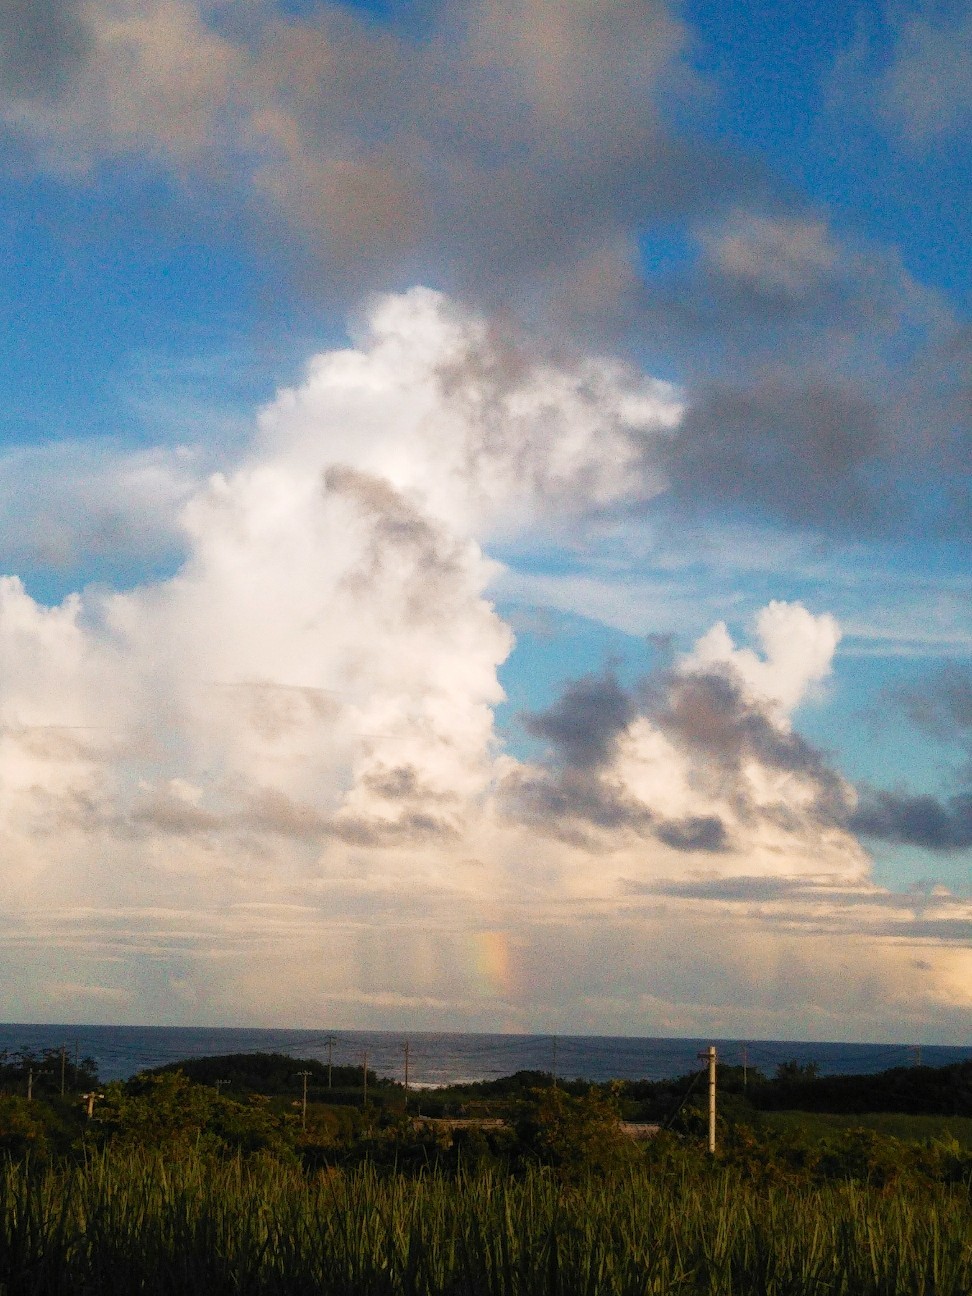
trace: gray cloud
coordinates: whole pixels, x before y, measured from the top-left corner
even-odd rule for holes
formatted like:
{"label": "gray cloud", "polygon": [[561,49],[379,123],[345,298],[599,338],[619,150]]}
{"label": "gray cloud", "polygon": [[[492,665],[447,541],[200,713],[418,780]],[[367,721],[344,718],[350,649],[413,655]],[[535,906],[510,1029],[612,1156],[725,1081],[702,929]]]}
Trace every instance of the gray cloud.
{"label": "gray cloud", "polygon": [[918,919],[910,923],[888,925],[884,934],[895,937],[916,938],[924,941],[962,946],[968,946],[972,941],[972,920],[956,917],[938,919],[928,918]]}
{"label": "gray cloud", "polygon": [[287,127],[277,134],[258,185],[274,204],[309,234],[330,268],[391,279],[425,275],[431,262],[436,279],[498,305],[514,293],[521,305],[566,297],[589,316],[605,309],[610,317],[635,284],[636,229],[648,219],[718,209],[729,195],[744,193],[753,183],[752,167],[673,131],[659,105],[674,93],[689,101],[698,91],[687,57],[688,28],[664,0],[598,0],[581,11],[546,0],[471,0],[429,8],[419,34],[400,23],[381,26],[337,6],[322,7],[311,20],[272,23],[262,35],[257,56],[258,76],[286,115]]}
{"label": "gray cloud", "polygon": [[589,770],[602,766],[610,756],[617,738],[636,716],[636,708],[633,700],[611,673],[598,676],[589,675],[568,683],[560,699],[547,711],[523,717],[525,726],[531,734],[552,744],[559,763],[582,770]]}
{"label": "gray cloud", "polygon": [[[748,700],[734,680],[722,673],[693,673],[687,676],[669,676],[652,718],[656,724],[678,743],[691,749],[723,770],[730,787],[741,784],[742,767],[753,759],[766,768],[805,776],[815,790],[815,811],[821,822],[834,823],[846,812],[848,791],[844,780],[829,767],[822,753],[796,732],[779,729],[757,704]],[[746,794],[739,791],[736,797],[745,813]]]}
{"label": "gray cloud", "polygon": [[82,64],[88,50],[89,36],[80,16],[80,5],[73,0],[0,0],[0,94],[17,98],[52,97]]}
{"label": "gray cloud", "polygon": [[[645,338],[690,387],[689,413],[666,458],[676,512],[745,513],[788,527],[894,536],[972,529],[968,344],[948,307],[914,281],[892,251],[840,242],[817,211],[808,211],[753,159],[721,149],[673,124],[672,103],[691,112],[703,94],[691,66],[691,31],[676,7],[661,0],[599,0],[580,9],[546,0],[465,0],[379,20],[346,6],[326,3],[297,18],[265,5],[215,23],[209,10],[161,4],[150,21],[116,23],[95,5],[88,48],[72,9],[8,2],[8,24],[36,51],[7,51],[10,68],[41,68],[48,40],[50,75],[79,61],[87,70],[65,111],[14,116],[11,126],[33,133],[43,158],[145,153],[186,173],[201,168],[263,216],[323,293],[358,297],[368,288],[426,278],[562,338],[644,348]],[[895,84],[921,84],[921,57],[931,66],[950,42],[954,63],[967,20],[915,18],[902,25]],[[658,222],[688,235],[690,256],[660,277],[641,270],[640,237]],[[643,508],[657,495],[659,464],[646,458]],[[957,103],[964,84],[959,66],[947,85]]]}
{"label": "gray cloud", "polygon": [[920,687],[913,687],[899,692],[897,696],[911,721],[931,735],[940,739],[959,742],[972,749],[972,668],[952,663],[941,669]]}
{"label": "gray cloud", "polygon": [[225,826],[224,818],[188,801],[164,793],[153,796],[131,814],[131,824],[138,829],[145,829],[165,835],[194,837],[217,830]]}
{"label": "gray cloud", "polygon": [[803,879],[739,876],[741,877],[692,879],[686,881],[664,880],[652,883],[629,882],[626,889],[632,894],[659,895],[694,900],[757,903],[770,903],[802,896],[810,891]]}
{"label": "gray cloud", "polygon": [[[91,797],[73,796],[68,811],[60,810],[59,824],[101,833],[108,827],[126,834],[213,840],[214,845],[218,836],[237,843],[246,843],[267,835],[313,847],[337,840],[361,847],[381,848],[456,839],[459,829],[446,815],[455,799],[437,793],[413,777],[396,777],[387,770],[387,779],[366,775],[363,782],[382,803],[381,812],[363,813],[348,812],[328,813],[271,787],[256,788],[231,801],[220,811],[211,810],[164,790],[149,795],[126,816],[111,815]],[[432,809],[437,801],[443,814]]]}
{"label": "gray cloud", "polygon": [[822,378],[806,382],[789,384],[777,378],[758,380],[744,387],[709,384],[697,390],[678,435],[672,441],[666,462],[674,489],[684,507],[705,509],[715,504],[805,526],[826,526],[836,517],[889,525],[887,492],[870,476],[869,467],[883,443],[880,412],[852,388]]}
{"label": "gray cloud", "polygon": [[[907,944],[918,942],[926,946],[967,946],[971,928],[969,904],[941,886],[928,893],[912,890],[905,892],[888,891],[867,882],[849,887],[834,878],[796,878],[751,876],[703,877],[683,879],[625,880],[624,891],[632,900],[660,898],[677,904],[680,915],[732,908],[734,923],[757,917],[762,932],[800,930],[805,936],[811,933],[838,935],[843,943],[858,936]],[[912,966],[929,972],[934,966],[928,959],[915,958]]]}
{"label": "gray cloud", "polygon": [[274,788],[263,788],[251,795],[240,816],[243,825],[259,832],[267,832],[287,838],[317,842],[324,837],[328,828],[328,819],[315,807],[297,800]]}
{"label": "gray cloud", "polygon": [[729,834],[725,825],[716,815],[705,816],[693,816],[678,820],[662,821],[656,825],[655,834],[660,841],[676,850],[687,851],[718,852],[729,847]]}
{"label": "gray cloud", "polygon": [[944,801],[927,793],[915,795],[885,791],[865,790],[860,805],[848,820],[852,829],[865,837],[921,847],[938,852],[958,851],[972,847],[972,793],[960,793]]}
{"label": "gray cloud", "polygon": [[[816,749],[798,734],[778,727],[758,703],[748,700],[732,677],[717,670],[707,673],[664,673],[643,682],[631,693],[622,688],[613,675],[587,676],[569,684],[555,704],[544,712],[523,717],[528,732],[550,743],[546,767],[517,773],[506,781],[503,790],[511,812],[571,841],[596,849],[600,832],[619,832],[654,838],[676,851],[718,853],[733,847],[733,830],[721,814],[709,812],[676,817],[635,797],[613,767],[619,740],[635,721],[644,717],[692,761],[700,799],[712,794],[731,807],[734,819],[751,827],[761,822],[797,833],[811,824],[822,829],[842,826],[850,812],[850,788]],[[787,805],[755,801],[746,768],[756,763],[765,770],[797,775],[812,795],[799,813]]]}
{"label": "gray cloud", "polygon": [[[75,51],[83,73],[67,112],[15,118],[45,159],[85,160],[109,154],[142,154],[203,170],[262,208],[294,257],[294,229],[304,235],[302,271],[317,265],[329,293],[428,279],[497,305],[513,295],[530,316],[557,300],[562,324],[576,312],[612,321],[637,284],[638,230],[647,221],[715,211],[759,185],[758,167],[672,128],[666,104],[698,99],[701,87],[689,61],[690,32],[674,6],[663,0],[597,0],[580,10],[548,0],[462,0],[377,20],[348,5],[322,4],[297,18],[265,5],[213,21],[209,9],[157,2],[143,22],[93,5],[90,49]],[[69,10],[59,22],[67,39]]]}
{"label": "gray cloud", "polygon": [[[615,832],[626,830],[647,837],[659,832],[659,817],[628,794],[615,780],[602,778],[615,752],[617,741],[638,714],[636,701],[622,688],[613,674],[607,672],[599,676],[589,675],[568,683],[559,699],[544,712],[525,715],[522,720],[528,732],[550,744],[549,753],[552,769],[538,773],[518,773],[506,781],[504,793],[513,812],[539,824],[560,837],[592,849],[598,841],[590,829]],[[671,844],[679,848],[679,835],[673,830]]]}
{"label": "gray cloud", "polygon": [[331,826],[333,834],[348,843],[362,847],[383,848],[432,843],[458,839],[459,833],[454,823],[423,810],[405,809],[393,818],[387,819],[372,815],[359,815],[347,814],[333,820]]}
{"label": "gray cloud", "polygon": [[[368,520],[371,526],[366,554],[362,563],[343,577],[345,585],[350,588],[367,586],[393,574],[390,565],[394,566],[403,609],[410,618],[418,620],[442,609],[444,600],[456,596],[457,579],[463,573],[463,543],[428,517],[385,479],[344,465],[333,465],[324,472],[324,491],[343,497]],[[404,554],[408,559],[407,573],[399,570],[399,561]]]}
{"label": "gray cloud", "polygon": [[913,890],[903,893],[888,891],[869,885],[850,888],[838,880],[753,876],[707,877],[686,880],[666,879],[648,883],[631,880],[626,883],[626,890],[633,895],[660,895],[679,899],[748,904],[772,904],[798,902],[825,902],[845,909],[854,908],[907,910],[919,917],[930,904],[942,902],[943,897],[927,891]]}
{"label": "gray cloud", "polygon": [[936,14],[915,12],[900,24],[891,62],[881,80],[878,103],[885,116],[898,125],[909,140],[917,144],[927,144],[937,139],[945,139],[967,129],[972,120],[972,13],[967,4],[957,3]]}
{"label": "gray cloud", "polygon": [[[674,6],[659,0],[599,0],[581,10],[548,0],[465,0],[382,21],[335,3],[286,19],[269,6],[215,25],[207,12],[162,6],[151,22],[118,25],[94,8],[93,46],[86,56],[71,9],[57,8],[46,27],[28,0],[17,0],[27,38],[90,64],[74,104],[58,114],[37,114],[19,126],[84,156],[128,152],[168,158],[182,172],[193,162],[261,207],[291,255],[324,269],[321,291],[359,296],[366,287],[426,278],[588,346],[592,337],[664,348],[693,391],[688,417],[667,461],[679,505],[708,511],[747,510],[784,525],[888,533],[927,523],[913,504],[915,480],[949,487],[967,479],[967,434],[939,462],[915,429],[929,427],[944,450],[948,427],[969,427],[969,412],[940,406],[947,337],[954,330],[891,254],[841,245],[818,213],[808,213],[751,159],[723,151],[673,126],[670,104],[692,107],[701,92],[690,65],[690,30]],[[701,255],[664,281],[641,282],[639,236],[657,221],[694,231]],[[972,525],[968,491],[938,506],[938,526]],[[915,356],[923,330],[938,349],[932,368]],[[40,66],[40,55],[13,52],[11,67]],[[657,488],[657,464],[646,465],[646,501]],[[714,365],[698,363],[702,351],[721,356]]]}
{"label": "gray cloud", "polygon": [[535,774],[516,772],[505,780],[502,790],[504,801],[513,817],[535,824],[550,834],[570,843],[594,850],[603,844],[597,830],[607,831],[611,844],[616,844],[618,834],[627,831],[643,837],[653,836],[658,823],[657,817],[646,807],[633,799],[617,786],[601,781],[590,771],[581,772],[569,769]]}
{"label": "gray cloud", "polygon": [[950,663],[919,685],[896,691],[891,697],[912,723],[931,737],[963,748],[968,756],[964,768],[959,771],[959,790],[949,797],[895,790],[864,789],[860,806],[849,821],[853,830],[873,839],[918,846],[939,853],[957,852],[972,847],[972,668]]}
{"label": "gray cloud", "polygon": [[687,369],[689,399],[686,418],[664,457],[679,508],[694,513],[743,515],[820,532],[901,538],[967,531],[972,521],[969,466],[972,437],[968,331],[942,296],[914,280],[894,250],[841,240],[818,219],[771,200],[703,223],[696,232],[701,255],[683,265],[667,284],[647,285],[641,325],[658,347],[660,338]]}
{"label": "gray cloud", "polygon": [[376,796],[387,802],[404,802],[408,801],[450,803],[455,803],[457,799],[454,793],[439,791],[432,787],[415,766],[408,764],[401,764],[394,766],[379,763],[367,771],[362,780],[367,789]]}
{"label": "gray cloud", "polygon": [[625,883],[625,890],[632,895],[659,895],[679,898],[736,902],[771,902],[783,899],[788,899],[802,891],[805,885],[802,879],[751,877],[742,877],[691,879],[686,881],[668,880],[647,883],[630,880]]}
{"label": "gray cloud", "polygon": [[806,311],[808,298],[813,304],[828,293],[839,273],[839,252],[823,220],[782,215],[775,217],[740,211],[720,225],[701,229],[700,238],[704,262],[730,295],[734,289],[764,298],[767,307],[776,301],[792,310],[798,305]]}

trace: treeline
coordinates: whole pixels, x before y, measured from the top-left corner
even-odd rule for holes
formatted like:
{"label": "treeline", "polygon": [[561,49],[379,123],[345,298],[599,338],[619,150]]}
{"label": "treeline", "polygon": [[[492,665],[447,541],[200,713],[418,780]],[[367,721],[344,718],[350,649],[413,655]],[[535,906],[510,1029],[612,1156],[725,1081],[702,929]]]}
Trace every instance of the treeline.
{"label": "treeline", "polygon": [[[194,1153],[220,1159],[261,1157],[310,1171],[366,1165],[395,1174],[455,1174],[488,1168],[517,1176],[542,1165],[566,1180],[579,1181],[590,1175],[609,1176],[643,1165],[703,1154],[707,1122],[704,1095],[680,1103],[664,1129],[646,1142],[633,1140],[624,1126],[625,1102],[618,1086],[587,1086],[581,1093],[547,1082],[543,1087],[507,1085],[487,1118],[429,1119],[389,1107],[312,1103],[292,1094],[238,1093],[195,1082],[179,1071],[164,1071],[106,1085],[87,1103],[70,1096],[29,1100],[18,1094],[0,1095],[0,1155],[36,1165],[85,1162],[92,1154],[110,1151],[157,1152],[173,1161]],[[880,1186],[901,1182],[972,1185],[972,1122],[941,1123],[932,1130],[915,1116],[895,1132],[870,1127],[828,1124],[815,1116],[772,1122],[749,1109],[723,1102],[718,1123],[718,1160],[756,1183],[820,1183],[849,1180]]]}
{"label": "treeline", "polygon": [[754,1081],[743,1092],[755,1108],[766,1110],[794,1110],[851,1114],[874,1112],[896,1112],[927,1115],[972,1116],[972,1059],[938,1068],[919,1066],[893,1068],[876,1075],[815,1075],[784,1073],[771,1082]]}
{"label": "treeline", "polygon": [[159,1075],[180,1072],[195,1083],[224,1087],[231,1093],[277,1096],[303,1092],[303,1081],[306,1075],[308,1100],[340,1104],[361,1103],[366,1087],[370,1099],[381,1105],[384,1097],[400,1092],[401,1087],[393,1081],[380,1077],[373,1069],[360,1066],[330,1065],[315,1059],[297,1059],[281,1053],[243,1053],[192,1058],[165,1065],[145,1073]]}
{"label": "treeline", "polygon": [[84,1092],[92,1089],[99,1083],[96,1061],[90,1057],[81,1058],[65,1045],[61,1048],[6,1050],[0,1050],[0,1093],[28,1093],[40,1095]]}
{"label": "treeline", "polygon": [[[718,1065],[719,1099],[735,1111],[769,1112],[786,1110],[836,1114],[897,1113],[972,1117],[972,1059],[936,1068],[925,1066],[900,1067],[869,1075],[820,1075],[815,1063],[784,1062],[769,1077],[758,1068]],[[580,1079],[556,1079],[548,1072],[525,1070],[494,1080],[443,1087],[413,1095],[413,1106],[432,1116],[481,1115],[516,1102],[532,1090],[556,1087],[576,1097],[601,1091],[614,1093],[627,1120],[664,1123],[686,1098],[703,1089],[706,1082],[704,1070],[665,1080],[614,1081],[606,1084]],[[375,1101],[390,1103],[401,1102],[402,1085],[387,1081],[374,1084]],[[361,1098],[361,1070],[356,1068],[346,1095],[352,1102]],[[219,1069],[219,1059],[209,1059],[214,1073]]]}
{"label": "treeline", "polygon": [[[900,1067],[869,1075],[821,1075],[814,1063],[785,1062],[770,1077],[754,1067],[718,1066],[719,1099],[732,1110],[791,1111],[844,1114],[893,1113],[972,1117],[972,1059],[940,1067]],[[142,1076],[181,1074],[198,1085],[210,1086],[230,1097],[261,1095],[271,1098],[303,1097],[305,1080],[308,1102],[359,1107],[365,1100],[378,1109],[403,1109],[406,1097],[403,1084],[360,1066],[332,1065],[317,1059],[297,1059],[281,1053],[243,1053],[186,1059],[145,1072]],[[705,1082],[702,1071],[664,1080],[615,1081],[606,1085],[579,1079],[556,1079],[548,1072],[526,1070],[493,1080],[411,1091],[411,1111],[436,1118],[504,1114],[532,1091],[555,1087],[575,1097],[601,1092],[612,1093],[626,1119],[662,1123]],[[39,1097],[95,1091],[99,1082],[96,1062],[90,1057],[78,1058],[68,1049],[0,1051],[0,1093]]]}
{"label": "treeline", "polygon": [[[784,1110],[839,1114],[896,1113],[972,1117],[972,1059],[938,1068],[923,1066],[899,1067],[871,1075],[820,1075],[815,1064],[782,1063],[771,1078],[755,1068],[719,1066],[718,1085],[721,1094],[734,1100],[734,1107],[768,1112]],[[700,1072],[669,1081],[624,1082],[621,1093],[644,1120],[664,1119],[665,1114],[688,1091],[701,1082]]]}

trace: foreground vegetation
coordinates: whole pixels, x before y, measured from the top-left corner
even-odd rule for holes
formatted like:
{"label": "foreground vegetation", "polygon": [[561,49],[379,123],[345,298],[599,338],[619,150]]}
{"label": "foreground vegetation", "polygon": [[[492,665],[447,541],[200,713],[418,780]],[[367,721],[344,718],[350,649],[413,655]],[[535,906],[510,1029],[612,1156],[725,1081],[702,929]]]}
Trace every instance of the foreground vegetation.
{"label": "foreground vegetation", "polygon": [[[61,1055],[45,1070],[41,1058],[0,1062],[0,1149],[0,1296],[77,1296],[302,1293],[363,1296],[612,1296],[616,1293],[662,1296],[967,1296],[972,1290],[972,1150],[968,1114],[780,1112],[769,1080],[761,1109],[728,1084],[716,1159],[703,1151],[703,1118],[689,1077],[668,1087],[671,1128],[640,1144],[625,1135],[620,1118],[655,1109],[663,1090],[582,1084],[553,1086],[550,1077],[525,1075],[436,1098],[452,1108],[453,1122],[412,1117],[401,1088],[369,1076],[369,1092],[381,1102],[350,1105],[361,1072],[327,1076],[289,1058],[202,1059],[183,1070],[169,1069],[97,1088],[92,1117],[69,1085],[97,1081],[90,1065],[72,1074]],[[920,1077],[893,1077],[875,1091],[904,1093],[910,1109]],[[778,1084],[808,1086],[815,1077],[785,1071]],[[942,1075],[927,1075],[931,1091],[945,1093]],[[24,1069],[33,1086],[29,1103],[21,1085]],[[944,1077],[960,1093],[964,1072]],[[296,1078],[309,1081],[307,1110]]]}
{"label": "foreground vegetation", "polygon": [[966,1296],[972,1289],[972,1216],[967,1188],[930,1187],[921,1194],[880,1190],[851,1183],[761,1189],[733,1170],[705,1168],[676,1158],[668,1165],[639,1165],[612,1179],[566,1183],[550,1169],[534,1168],[519,1176],[487,1171],[452,1178],[437,1171],[418,1176],[382,1175],[373,1167],[308,1174],[278,1161],[236,1159],[220,1162],[194,1152],[172,1164],[159,1153],[117,1151],[94,1158],[85,1166],[30,1175],[10,1164],[0,1179],[0,1289],[7,1295],[97,1293],[101,1296],[250,1293],[458,1296],[552,1294],[689,1294],[899,1296],[903,1293]]}

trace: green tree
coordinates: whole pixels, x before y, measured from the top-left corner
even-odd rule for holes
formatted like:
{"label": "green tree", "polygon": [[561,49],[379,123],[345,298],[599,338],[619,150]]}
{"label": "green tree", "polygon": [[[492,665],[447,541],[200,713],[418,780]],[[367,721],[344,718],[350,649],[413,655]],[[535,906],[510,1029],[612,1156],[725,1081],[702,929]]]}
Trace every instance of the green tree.
{"label": "green tree", "polygon": [[616,1099],[596,1090],[580,1096],[572,1096],[559,1087],[533,1091],[520,1109],[515,1122],[518,1150],[522,1158],[553,1167],[564,1178],[575,1180],[594,1174],[613,1174],[637,1158],[637,1150],[623,1130]]}

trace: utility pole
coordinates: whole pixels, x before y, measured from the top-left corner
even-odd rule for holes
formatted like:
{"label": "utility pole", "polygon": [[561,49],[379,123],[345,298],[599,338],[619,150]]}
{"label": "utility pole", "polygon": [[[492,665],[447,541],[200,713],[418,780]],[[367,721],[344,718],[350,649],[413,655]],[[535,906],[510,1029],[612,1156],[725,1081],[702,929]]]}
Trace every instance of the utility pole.
{"label": "utility pole", "polygon": [[336,1042],[335,1038],[332,1034],[328,1034],[326,1041],[328,1053],[328,1089],[330,1090],[332,1086],[332,1053],[333,1047]]}
{"label": "utility pole", "polygon": [[363,1107],[367,1108],[367,1092],[368,1070],[368,1054],[366,1050],[363,1055]]}
{"label": "utility pole", "polygon": [[214,1086],[216,1089],[218,1097],[222,1087],[230,1083],[228,1079],[223,1078],[219,1078],[214,1081]]}
{"label": "utility pole", "polygon": [[308,1078],[311,1073],[307,1070],[303,1070],[297,1074],[303,1079],[302,1106],[302,1129],[306,1131],[307,1099],[307,1086]]}
{"label": "utility pole", "polygon": [[708,1149],[710,1154],[714,1154],[716,1150],[716,1047],[710,1045],[708,1051],[709,1085],[709,1122]]}
{"label": "utility pole", "polygon": [[746,1043],[742,1043],[742,1058],[743,1080],[743,1089],[746,1090],[747,1086],[748,1047]]}
{"label": "utility pole", "polygon": [[709,1113],[708,1126],[708,1150],[710,1154],[715,1154],[716,1148],[716,1046],[710,1045],[705,1053],[700,1053],[697,1057],[708,1062],[708,1094],[709,1098],[708,1109]]}
{"label": "utility pole", "polygon": [[60,1072],[60,1095],[63,1100],[65,1093],[66,1063],[66,1046],[62,1043],[60,1063],[61,1061]]}
{"label": "utility pole", "polygon": [[558,1042],[556,1034],[552,1038],[552,1069],[553,1087],[557,1088],[557,1044]]}
{"label": "utility pole", "polygon": [[31,1065],[28,1069],[27,1100],[30,1103],[33,1097],[33,1069]]}
{"label": "utility pole", "polygon": [[92,1091],[81,1095],[86,1104],[86,1113],[89,1120],[93,1117],[94,1106],[96,1099],[104,1098],[104,1094]]}
{"label": "utility pole", "polygon": [[410,1049],[410,1043],[407,1039],[403,1044],[404,1058],[404,1109],[407,1113],[408,1108],[409,1090],[409,1071]]}

